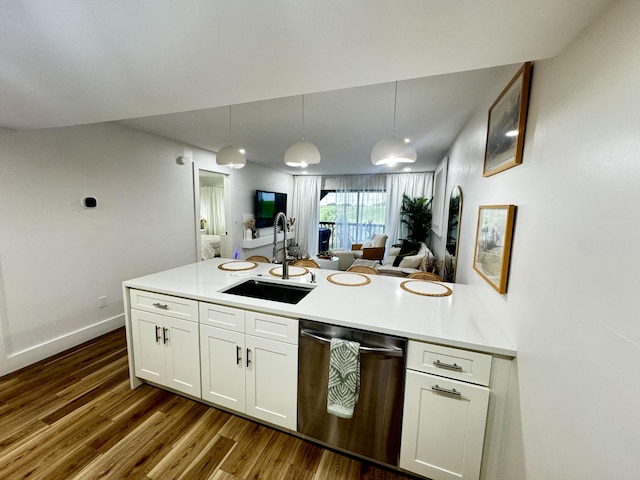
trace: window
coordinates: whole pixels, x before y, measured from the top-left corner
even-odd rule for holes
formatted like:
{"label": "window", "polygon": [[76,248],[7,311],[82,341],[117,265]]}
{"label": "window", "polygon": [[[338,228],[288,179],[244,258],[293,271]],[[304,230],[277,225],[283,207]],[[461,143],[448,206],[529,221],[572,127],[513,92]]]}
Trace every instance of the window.
{"label": "window", "polygon": [[370,239],[377,233],[383,233],[385,226],[385,216],[387,195],[385,191],[345,191],[323,190],[321,195],[320,208],[320,226],[332,229],[330,248],[339,248],[350,249],[352,243],[362,243]]}

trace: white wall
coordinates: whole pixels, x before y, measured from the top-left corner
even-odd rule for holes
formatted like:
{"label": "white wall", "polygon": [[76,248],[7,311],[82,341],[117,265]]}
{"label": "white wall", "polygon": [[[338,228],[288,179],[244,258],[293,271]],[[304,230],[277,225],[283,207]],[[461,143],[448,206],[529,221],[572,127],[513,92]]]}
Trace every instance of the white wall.
{"label": "white wall", "polygon": [[[0,375],[16,369],[124,324],[121,281],[195,261],[195,230],[193,224],[192,172],[190,164],[177,165],[174,158],[185,149],[174,142],[111,124],[34,131],[0,130],[0,261]],[[204,164],[215,162],[214,154],[193,148],[194,158]],[[82,209],[80,202],[84,196],[96,196],[99,205],[93,210]],[[106,296],[106,307],[98,308],[98,296]]]}
{"label": "white wall", "polygon": [[[481,111],[469,122],[450,152],[448,193],[454,184],[462,185],[463,202],[458,281],[474,285],[488,309],[518,347],[518,359],[511,386],[512,393],[500,478],[536,480],[561,479],[638,479],[640,464],[637,448],[640,435],[640,375],[640,306],[638,299],[640,256],[636,243],[640,233],[640,220],[634,209],[640,204],[640,28],[640,1],[614,2],[610,9],[555,59],[535,63],[523,164],[486,179],[481,177],[488,107],[508,81],[508,77],[489,94]],[[500,296],[471,268],[478,205],[510,203],[518,205],[508,293]]]}
{"label": "white wall", "polygon": [[[289,215],[292,210],[293,186],[293,175],[267,168],[251,162],[247,162],[246,166],[240,170],[233,171],[232,181],[232,192],[233,202],[232,206],[234,245],[234,250],[240,259],[244,259],[252,255],[262,255],[272,259],[272,244],[256,248],[242,249],[243,229],[242,214],[254,214],[255,190],[263,190],[287,193],[287,211]],[[273,227],[259,229],[261,236],[272,235]]]}

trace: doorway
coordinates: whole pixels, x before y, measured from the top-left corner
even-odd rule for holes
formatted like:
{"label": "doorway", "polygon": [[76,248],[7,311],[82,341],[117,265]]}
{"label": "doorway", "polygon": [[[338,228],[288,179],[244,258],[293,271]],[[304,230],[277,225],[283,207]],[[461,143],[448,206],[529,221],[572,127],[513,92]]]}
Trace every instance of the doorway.
{"label": "doorway", "polygon": [[199,168],[194,163],[194,218],[196,237],[196,261],[202,261],[217,257],[231,258],[231,246],[230,229],[228,223],[230,216],[229,181],[229,175],[210,170]]}

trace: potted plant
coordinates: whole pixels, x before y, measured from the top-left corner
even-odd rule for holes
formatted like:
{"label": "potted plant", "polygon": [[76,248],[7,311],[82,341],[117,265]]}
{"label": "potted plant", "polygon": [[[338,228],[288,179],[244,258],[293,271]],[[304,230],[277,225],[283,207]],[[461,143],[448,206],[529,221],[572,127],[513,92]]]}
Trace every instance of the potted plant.
{"label": "potted plant", "polygon": [[406,225],[408,230],[407,239],[414,242],[422,242],[427,243],[427,239],[430,233],[432,218],[432,211],[431,207],[432,199],[427,200],[426,198],[422,197],[411,198],[405,194],[403,195],[401,210],[402,222]]}

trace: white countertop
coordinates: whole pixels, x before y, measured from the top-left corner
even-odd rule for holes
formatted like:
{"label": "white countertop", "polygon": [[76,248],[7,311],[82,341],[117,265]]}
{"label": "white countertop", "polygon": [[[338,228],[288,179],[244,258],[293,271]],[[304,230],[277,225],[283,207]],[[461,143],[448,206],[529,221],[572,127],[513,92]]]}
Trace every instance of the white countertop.
{"label": "white countertop", "polygon": [[[123,282],[124,286],[252,310],[317,321],[389,334],[456,347],[515,357],[516,351],[497,324],[488,314],[469,286],[460,284],[446,284],[453,292],[452,296],[438,297],[418,295],[403,290],[399,285],[406,279],[388,276],[369,276],[372,282],[361,286],[346,286],[334,284],[327,280],[328,275],[340,273],[332,270],[312,269],[316,274],[317,287],[297,304],[290,304],[223,293],[219,291],[254,276],[275,281],[282,281],[268,272],[277,265],[261,263],[254,269],[239,271],[224,271],[217,266],[233,260],[215,258]],[[310,283],[310,273],[284,281],[292,283]]]}

